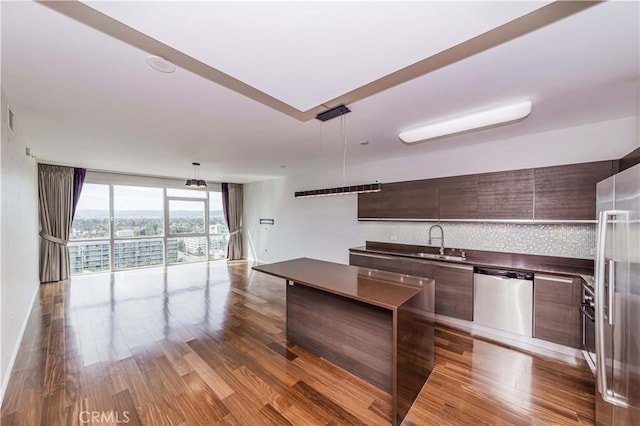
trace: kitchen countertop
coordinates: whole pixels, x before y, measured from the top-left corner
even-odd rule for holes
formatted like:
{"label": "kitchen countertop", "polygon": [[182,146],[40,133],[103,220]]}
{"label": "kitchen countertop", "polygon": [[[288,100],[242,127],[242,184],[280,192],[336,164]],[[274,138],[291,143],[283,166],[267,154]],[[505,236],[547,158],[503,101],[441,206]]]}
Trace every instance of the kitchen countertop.
{"label": "kitchen countertop", "polygon": [[393,310],[396,309],[421,291],[429,283],[431,279],[340,264],[307,258],[300,258],[292,260],[270,264],[255,266],[251,269],[301,284],[365,303]]}
{"label": "kitchen countertop", "polygon": [[398,256],[429,261],[462,264],[473,266],[512,270],[527,271],[538,273],[547,273],[581,278],[586,281],[591,277],[591,283],[593,272],[593,261],[578,259],[572,263],[573,259],[561,258],[556,258],[549,256],[526,255],[470,250],[466,250],[467,256],[464,261],[429,259],[416,255],[417,252],[430,252],[437,253],[437,248],[407,245],[403,248],[398,244],[371,242],[367,242],[367,246],[351,248],[349,252]]}

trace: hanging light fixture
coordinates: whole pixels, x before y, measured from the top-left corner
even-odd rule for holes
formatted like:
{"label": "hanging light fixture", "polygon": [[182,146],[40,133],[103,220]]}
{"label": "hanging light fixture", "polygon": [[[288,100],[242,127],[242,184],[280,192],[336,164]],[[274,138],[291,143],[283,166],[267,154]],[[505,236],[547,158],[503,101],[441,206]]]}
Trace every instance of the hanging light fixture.
{"label": "hanging light fixture", "polygon": [[189,188],[196,189],[202,189],[207,187],[207,185],[205,181],[199,178],[199,169],[200,163],[194,162],[192,164],[194,167],[194,178],[192,179],[187,179],[185,186]]}

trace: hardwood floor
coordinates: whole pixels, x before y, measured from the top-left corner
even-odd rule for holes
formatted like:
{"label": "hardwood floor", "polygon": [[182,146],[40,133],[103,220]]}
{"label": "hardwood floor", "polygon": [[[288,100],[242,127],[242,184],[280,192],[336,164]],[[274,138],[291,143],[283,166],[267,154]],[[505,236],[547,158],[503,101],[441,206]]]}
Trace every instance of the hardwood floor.
{"label": "hardwood floor", "polygon": [[[162,425],[285,425],[390,424],[390,395],[301,348],[287,344],[284,332],[284,281],[252,271],[246,263],[229,264],[217,262],[75,277],[69,282],[42,285],[25,334],[2,407],[1,425],[78,425],[97,424]],[[547,359],[496,345],[444,327],[436,327],[436,367],[403,424],[594,424],[594,380],[583,361]]]}

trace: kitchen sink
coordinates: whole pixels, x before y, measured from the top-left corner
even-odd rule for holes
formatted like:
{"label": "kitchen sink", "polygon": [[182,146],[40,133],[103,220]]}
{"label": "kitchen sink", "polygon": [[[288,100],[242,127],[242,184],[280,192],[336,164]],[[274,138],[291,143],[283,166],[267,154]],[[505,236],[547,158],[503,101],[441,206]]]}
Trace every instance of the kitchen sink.
{"label": "kitchen sink", "polygon": [[467,259],[460,256],[443,255],[423,252],[419,252],[412,255],[423,258],[430,259],[448,261],[464,261]]}

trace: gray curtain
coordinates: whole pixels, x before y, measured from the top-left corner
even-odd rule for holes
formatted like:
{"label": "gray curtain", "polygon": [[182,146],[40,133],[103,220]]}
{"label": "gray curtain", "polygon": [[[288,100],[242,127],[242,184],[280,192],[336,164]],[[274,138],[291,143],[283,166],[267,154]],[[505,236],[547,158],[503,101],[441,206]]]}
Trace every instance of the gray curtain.
{"label": "gray curtain", "polygon": [[242,235],[243,196],[243,186],[240,184],[222,183],[222,195],[224,215],[230,232],[227,256],[228,260],[235,260],[242,259],[243,250]]}
{"label": "gray curtain", "polygon": [[67,245],[72,224],[74,185],[74,168],[58,166],[38,164],[39,205],[41,230],[40,261],[40,282],[47,282],[61,281],[69,278],[70,270],[69,253]]}

